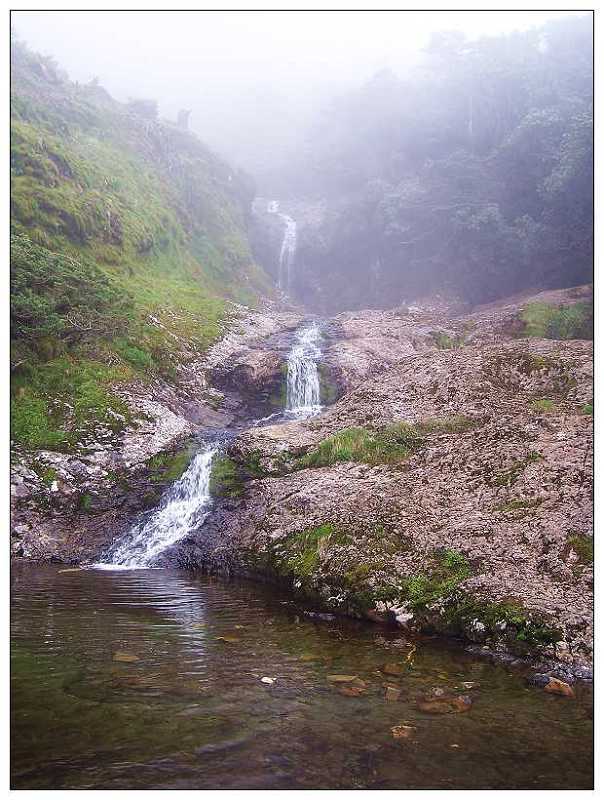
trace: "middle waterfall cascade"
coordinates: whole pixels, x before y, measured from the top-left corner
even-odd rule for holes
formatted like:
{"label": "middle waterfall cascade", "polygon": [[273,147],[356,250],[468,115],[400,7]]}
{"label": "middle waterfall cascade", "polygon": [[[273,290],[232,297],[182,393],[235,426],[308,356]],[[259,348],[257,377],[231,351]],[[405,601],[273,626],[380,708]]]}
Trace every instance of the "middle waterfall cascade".
{"label": "middle waterfall cascade", "polygon": [[289,293],[292,267],[294,263],[297,243],[297,228],[296,221],[290,216],[279,211],[279,201],[270,201],[267,207],[267,211],[278,215],[285,225],[285,229],[280,252],[279,261],[278,287],[287,294]]}
{"label": "middle waterfall cascade", "polygon": [[296,419],[306,419],[320,413],[321,409],[320,385],[318,365],[321,355],[320,343],[322,339],[321,331],[316,321],[299,330],[296,335],[296,339],[287,359],[287,387],[286,414]]}
{"label": "middle waterfall cascade", "polygon": [[99,568],[114,569],[118,568],[127,569],[146,568],[153,565],[154,561],[161,552],[184,537],[203,522],[209,511],[211,499],[209,486],[213,456],[219,451],[219,445],[213,443],[197,454],[179,480],[174,483],[165,496],[159,508],[146,521],[136,524],[122,541],[110,551],[105,560],[95,566]]}

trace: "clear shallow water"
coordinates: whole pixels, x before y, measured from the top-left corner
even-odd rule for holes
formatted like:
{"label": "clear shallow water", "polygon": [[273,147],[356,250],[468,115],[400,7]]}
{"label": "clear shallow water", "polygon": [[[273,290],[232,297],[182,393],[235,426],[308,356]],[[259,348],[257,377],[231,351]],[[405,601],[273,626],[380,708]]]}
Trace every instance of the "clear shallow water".
{"label": "clear shallow water", "polygon": [[[273,588],[219,580],[177,570],[65,571],[66,567],[17,564],[12,569],[12,788],[251,788],[587,788],[591,786],[591,690],[578,686],[576,700],[556,697],[526,686],[523,678],[428,640],[417,642],[415,652],[397,631],[356,622],[314,622]],[[433,717],[416,709],[416,698],[432,686],[455,687],[462,681],[477,681],[470,712]],[[344,697],[326,678],[333,674],[359,675],[369,686],[361,697]],[[387,662],[410,663],[403,676],[390,678],[378,670]],[[383,682],[399,683],[403,694],[396,703],[384,700]],[[389,729],[401,723],[416,727],[410,739],[394,740]],[[119,650],[138,661],[113,661]],[[262,683],[261,677],[277,678],[272,685]]]}

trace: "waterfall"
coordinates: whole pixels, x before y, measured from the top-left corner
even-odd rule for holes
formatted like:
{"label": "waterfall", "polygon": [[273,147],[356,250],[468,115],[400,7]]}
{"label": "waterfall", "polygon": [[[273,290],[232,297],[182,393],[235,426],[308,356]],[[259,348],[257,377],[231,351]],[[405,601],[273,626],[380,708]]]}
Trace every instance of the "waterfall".
{"label": "waterfall", "polygon": [[290,288],[290,274],[294,263],[297,240],[296,222],[289,216],[279,212],[280,217],[285,223],[286,227],[280,253],[279,266],[279,277],[278,286],[287,294]]}
{"label": "waterfall", "polygon": [[297,228],[296,221],[288,215],[283,213],[279,210],[279,201],[270,201],[267,206],[267,213],[276,213],[285,225],[285,229],[280,252],[279,261],[278,287],[283,290],[286,294],[289,293],[292,268],[294,264],[297,242]]}
{"label": "waterfall", "polygon": [[173,484],[164,497],[159,507],[147,519],[136,524],[109,552],[103,561],[95,566],[107,569],[121,568],[126,569],[146,568],[153,565],[154,561],[165,549],[179,541],[203,522],[209,511],[211,499],[209,488],[212,463],[213,457],[220,448],[215,442],[197,454],[181,478]]}
{"label": "waterfall", "polygon": [[315,321],[309,325],[299,330],[287,360],[287,389],[286,412],[287,416],[297,419],[304,419],[314,416],[320,412],[322,407],[320,403],[320,385],[318,367],[318,362],[321,357],[320,343],[322,339],[320,328]]}

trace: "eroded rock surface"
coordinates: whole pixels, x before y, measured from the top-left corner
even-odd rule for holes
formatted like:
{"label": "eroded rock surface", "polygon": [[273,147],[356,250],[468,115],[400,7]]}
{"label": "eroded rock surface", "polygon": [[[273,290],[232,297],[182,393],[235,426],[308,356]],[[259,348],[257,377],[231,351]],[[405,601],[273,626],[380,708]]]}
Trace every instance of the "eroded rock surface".
{"label": "eroded rock surface", "polygon": [[[232,441],[228,455],[241,469],[245,488],[241,496],[223,499],[210,523],[179,552],[180,562],[279,577],[336,611],[372,617],[378,611],[408,628],[452,632],[485,646],[505,648],[521,658],[532,650],[580,669],[591,659],[592,621],[592,566],[587,552],[592,535],[592,342],[514,338],[514,319],[527,298],[448,319],[440,310],[413,310],[401,316],[392,312],[364,312],[335,319],[345,337],[329,347],[325,360],[348,377],[348,392],[314,420],[248,429]],[[309,467],[301,458],[316,451],[321,443],[350,426],[379,431],[404,422],[419,435],[407,456],[391,463],[333,463]],[[567,292],[538,295],[538,302],[569,302]],[[455,346],[438,346],[441,331],[453,342]]]}

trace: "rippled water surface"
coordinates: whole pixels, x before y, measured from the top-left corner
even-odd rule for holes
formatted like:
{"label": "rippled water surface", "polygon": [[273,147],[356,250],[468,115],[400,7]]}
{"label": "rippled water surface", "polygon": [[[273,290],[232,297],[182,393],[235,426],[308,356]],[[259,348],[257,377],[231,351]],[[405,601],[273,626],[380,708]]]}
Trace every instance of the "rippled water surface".
{"label": "rippled water surface", "polygon": [[[361,623],[314,621],[274,590],[243,583],[231,583],[181,571],[71,571],[57,566],[13,566],[12,665],[12,782],[14,788],[487,788],[590,788],[592,781],[591,692],[578,686],[576,700],[544,694],[504,668],[474,660],[460,650],[425,640],[409,644],[398,632]],[[453,690],[464,681],[477,682],[470,712],[432,716],[417,709],[416,699],[434,685]],[[345,697],[327,675],[357,675],[368,685],[365,694]],[[379,670],[389,661],[405,665],[403,674],[392,679]],[[396,702],[384,699],[384,684],[399,685],[402,694]],[[411,727],[410,738],[393,739],[391,727],[403,724]]]}

